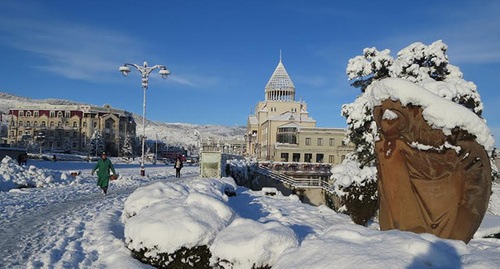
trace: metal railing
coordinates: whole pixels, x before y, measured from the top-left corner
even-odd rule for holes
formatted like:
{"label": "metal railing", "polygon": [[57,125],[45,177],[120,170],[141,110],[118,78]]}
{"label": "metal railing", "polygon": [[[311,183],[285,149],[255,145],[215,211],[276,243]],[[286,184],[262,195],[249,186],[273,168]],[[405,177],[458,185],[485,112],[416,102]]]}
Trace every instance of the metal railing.
{"label": "metal railing", "polygon": [[324,180],[320,179],[296,178],[277,172],[276,172],[269,168],[264,166],[259,165],[257,171],[260,174],[289,185],[296,188],[298,187],[303,188],[320,188],[329,191],[331,188],[330,184]]}

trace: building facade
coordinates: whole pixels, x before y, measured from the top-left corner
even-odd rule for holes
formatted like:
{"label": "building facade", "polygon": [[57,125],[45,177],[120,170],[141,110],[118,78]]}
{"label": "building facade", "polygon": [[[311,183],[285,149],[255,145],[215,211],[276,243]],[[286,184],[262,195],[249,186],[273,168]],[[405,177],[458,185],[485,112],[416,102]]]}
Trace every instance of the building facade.
{"label": "building facade", "polygon": [[346,145],[342,142],[346,134],[345,129],[333,128],[316,128],[316,121],[308,114],[306,102],[300,101],[295,101],[295,87],[284,66],[281,59],[265,88],[265,100],[255,105],[255,113],[250,115],[247,122],[247,130],[245,135],[246,145],[246,154],[264,160],[291,162],[304,162],[340,164],[346,155],[355,148],[351,145]]}
{"label": "building facade", "polygon": [[28,143],[32,141],[42,145],[43,148],[61,151],[73,151],[88,152],[91,139],[96,132],[101,135],[104,143],[103,148],[106,152],[112,156],[118,156],[123,145],[124,140],[127,136],[131,136],[135,138],[136,126],[132,113],[114,108],[109,105],[105,105],[101,107],[84,105],[54,105],[44,104],[31,106],[27,105],[19,106],[15,109],[11,109],[9,113],[9,118],[7,144],[15,145],[19,145]]}

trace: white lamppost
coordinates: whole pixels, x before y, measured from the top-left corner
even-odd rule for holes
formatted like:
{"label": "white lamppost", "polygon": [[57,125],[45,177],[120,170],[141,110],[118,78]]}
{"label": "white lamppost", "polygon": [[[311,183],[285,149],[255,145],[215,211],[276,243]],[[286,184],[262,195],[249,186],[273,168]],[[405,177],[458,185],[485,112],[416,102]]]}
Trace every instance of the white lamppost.
{"label": "white lamppost", "polygon": [[199,136],[198,147],[198,155],[201,155],[202,149],[203,151],[202,137],[201,133],[197,130],[194,130],[195,133]]}
{"label": "white lamppost", "polygon": [[145,176],[144,160],[145,138],[146,140],[145,128],[146,106],[146,91],[148,88],[148,83],[149,75],[152,71],[156,69],[160,69],[159,73],[165,80],[170,73],[165,66],[161,65],[156,65],[149,68],[146,61],[141,66],[134,64],[126,63],[118,69],[126,77],[131,70],[130,66],[134,67],[141,73],[142,79],[142,86],[144,91],[143,104],[143,131],[142,146],[141,169],[141,176]]}

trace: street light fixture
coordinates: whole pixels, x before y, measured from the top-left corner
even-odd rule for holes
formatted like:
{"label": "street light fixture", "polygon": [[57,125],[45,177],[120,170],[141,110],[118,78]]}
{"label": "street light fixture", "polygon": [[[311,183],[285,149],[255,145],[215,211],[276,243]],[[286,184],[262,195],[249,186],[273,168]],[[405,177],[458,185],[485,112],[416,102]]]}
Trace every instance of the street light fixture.
{"label": "street light fixture", "polygon": [[146,105],[146,91],[148,88],[148,82],[149,76],[152,71],[156,69],[160,69],[159,73],[165,80],[167,76],[171,74],[169,70],[164,66],[162,65],[155,65],[151,67],[148,67],[146,60],[142,66],[135,64],[126,63],[118,69],[126,77],[131,71],[130,66],[134,67],[141,73],[142,79],[142,87],[144,91],[143,104],[143,129],[142,146],[141,169],[141,176],[145,176],[144,159],[145,141],[146,137],[145,130]]}
{"label": "street light fixture", "polygon": [[201,133],[197,130],[195,128],[194,132],[199,136],[198,145],[198,155],[201,155],[201,153],[203,150],[203,144],[202,144],[203,142]]}

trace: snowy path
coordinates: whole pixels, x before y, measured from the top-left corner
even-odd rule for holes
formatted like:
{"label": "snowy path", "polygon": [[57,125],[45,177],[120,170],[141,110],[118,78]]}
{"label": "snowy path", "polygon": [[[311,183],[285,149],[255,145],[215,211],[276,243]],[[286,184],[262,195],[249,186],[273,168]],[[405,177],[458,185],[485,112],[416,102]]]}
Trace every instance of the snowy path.
{"label": "snowy path", "polygon": [[[102,255],[109,251],[113,254],[117,251],[127,252],[123,242],[123,225],[119,219],[126,199],[136,188],[162,180],[172,181],[183,180],[196,177],[195,168],[189,173],[178,179],[166,174],[162,175],[151,173],[155,176],[152,181],[128,180],[112,182],[109,195],[104,197],[94,184],[89,170],[82,172],[82,178],[89,174],[87,183],[42,189],[26,189],[0,194],[0,268],[73,268],[106,267],[103,262],[106,257]],[[123,175],[130,172],[125,168],[119,170]],[[145,265],[137,264],[138,268]],[[133,173],[138,172],[133,168]],[[163,166],[157,169],[165,169]]]}

